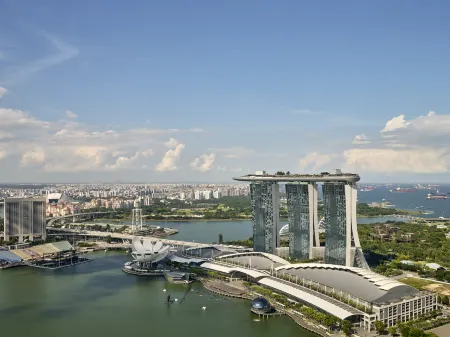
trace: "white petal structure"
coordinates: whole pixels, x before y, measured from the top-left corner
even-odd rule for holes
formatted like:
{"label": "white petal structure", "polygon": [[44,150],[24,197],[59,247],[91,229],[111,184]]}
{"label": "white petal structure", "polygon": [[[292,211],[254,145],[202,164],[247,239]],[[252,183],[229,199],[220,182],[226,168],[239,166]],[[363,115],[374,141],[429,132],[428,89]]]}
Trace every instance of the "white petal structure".
{"label": "white petal structure", "polygon": [[152,242],[152,241],[144,238],[134,237],[132,241],[132,248],[133,250],[132,255],[135,260],[139,262],[149,262],[153,263],[158,262],[162,260],[167,256],[169,252],[170,246],[164,246],[161,241],[156,242]]}

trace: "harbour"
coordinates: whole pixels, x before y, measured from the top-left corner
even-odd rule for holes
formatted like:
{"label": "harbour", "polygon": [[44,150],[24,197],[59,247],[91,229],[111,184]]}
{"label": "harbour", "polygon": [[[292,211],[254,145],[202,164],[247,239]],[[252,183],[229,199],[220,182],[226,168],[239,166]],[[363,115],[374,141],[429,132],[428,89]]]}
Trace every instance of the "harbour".
{"label": "harbour", "polygon": [[[231,335],[260,336],[267,337],[277,334],[288,336],[311,337],[316,335],[301,328],[287,316],[275,317],[269,320],[257,320],[250,312],[248,300],[224,297],[210,293],[200,283],[186,284],[172,284],[161,277],[149,279],[125,274],[121,270],[124,263],[130,260],[130,256],[117,252],[96,252],[88,255],[94,260],[90,263],[53,271],[28,268],[16,268],[0,273],[0,288],[9,290],[0,296],[0,317],[9,323],[3,326],[3,333],[8,336],[16,337],[30,335],[36,332],[48,336],[58,336],[64,330],[64,336],[70,337],[89,336],[101,326],[101,334],[112,337],[124,336],[130,333],[131,325],[135,334],[157,334],[163,336],[183,335],[188,336],[202,336],[213,331],[217,337],[227,337]],[[176,303],[169,304],[165,303],[169,294],[173,300],[178,299]]]}

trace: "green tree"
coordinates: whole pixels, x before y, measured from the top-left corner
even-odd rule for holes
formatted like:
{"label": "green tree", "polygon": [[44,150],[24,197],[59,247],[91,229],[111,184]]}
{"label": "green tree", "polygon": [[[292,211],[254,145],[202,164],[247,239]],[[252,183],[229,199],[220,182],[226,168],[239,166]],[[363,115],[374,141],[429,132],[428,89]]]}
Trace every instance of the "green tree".
{"label": "green tree", "polygon": [[346,336],[350,336],[352,332],[352,324],[351,322],[347,320],[343,320],[342,323],[342,330],[343,332]]}
{"label": "green tree", "polygon": [[445,295],[441,297],[441,303],[445,305],[449,305],[450,303],[449,297],[446,295]]}
{"label": "green tree", "polygon": [[384,333],[386,329],[386,325],[382,322],[377,320],[377,321],[374,322],[374,327],[376,331],[380,334],[383,334]]}
{"label": "green tree", "polygon": [[277,170],[276,175],[284,175],[286,174],[282,171],[278,171]]}
{"label": "green tree", "polygon": [[388,333],[392,335],[393,336],[397,334],[397,328],[394,326],[392,326],[388,328]]}
{"label": "green tree", "polygon": [[218,242],[219,244],[223,244],[223,236],[220,232],[218,235]]}
{"label": "green tree", "polygon": [[111,243],[112,241],[112,237],[109,235],[105,237],[106,244],[107,243]]}

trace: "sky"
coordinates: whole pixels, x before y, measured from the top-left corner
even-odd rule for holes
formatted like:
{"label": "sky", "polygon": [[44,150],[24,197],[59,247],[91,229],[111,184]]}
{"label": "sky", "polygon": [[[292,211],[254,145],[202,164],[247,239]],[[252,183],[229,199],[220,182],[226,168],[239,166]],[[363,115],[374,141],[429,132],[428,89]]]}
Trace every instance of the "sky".
{"label": "sky", "polygon": [[154,1],[136,0],[132,2],[99,0],[60,1],[56,0],[28,1],[0,0],[0,182],[232,182],[232,177],[260,170],[305,173],[328,171],[336,168],[360,174],[363,182],[450,182],[450,26],[448,1],[389,0],[371,1],[278,1],[236,0]]}

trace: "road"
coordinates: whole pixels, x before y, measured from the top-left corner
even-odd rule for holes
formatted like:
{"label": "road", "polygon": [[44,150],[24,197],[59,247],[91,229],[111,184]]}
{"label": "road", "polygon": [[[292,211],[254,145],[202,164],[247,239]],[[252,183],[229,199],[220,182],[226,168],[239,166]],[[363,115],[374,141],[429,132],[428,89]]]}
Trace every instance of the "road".
{"label": "road", "polygon": [[[51,228],[47,228],[47,231],[51,231],[56,233],[65,234],[63,233],[69,234],[69,233],[73,234],[87,237],[104,238],[111,235],[111,238],[125,240],[132,240],[135,235],[127,234],[106,232],[94,231],[89,231],[83,230],[83,231],[71,229],[60,229],[49,227]],[[145,236],[145,239],[148,239],[156,241],[160,241],[168,245],[176,246],[197,247],[210,247],[211,244],[198,243],[194,242],[181,241],[149,236]],[[231,248],[240,249],[246,248],[245,247],[235,246],[223,246]]]}

